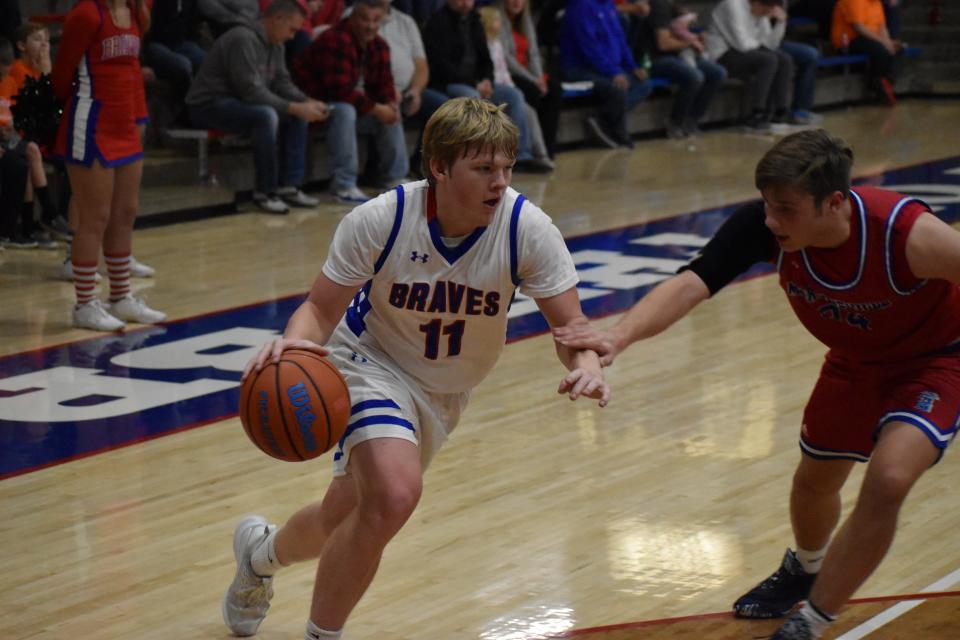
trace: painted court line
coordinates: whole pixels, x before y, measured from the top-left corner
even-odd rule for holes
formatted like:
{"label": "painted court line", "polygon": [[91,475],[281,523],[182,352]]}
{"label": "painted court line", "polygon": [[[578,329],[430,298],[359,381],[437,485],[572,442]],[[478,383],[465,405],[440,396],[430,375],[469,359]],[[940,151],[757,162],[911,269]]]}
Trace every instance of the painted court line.
{"label": "painted court line", "polygon": [[[864,637],[923,603],[927,599],[919,599],[908,602],[901,602],[891,607],[840,636],[835,640],[858,640]],[[960,580],[960,569],[957,569],[946,576],[922,589],[920,594],[942,591],[956,585]]]}

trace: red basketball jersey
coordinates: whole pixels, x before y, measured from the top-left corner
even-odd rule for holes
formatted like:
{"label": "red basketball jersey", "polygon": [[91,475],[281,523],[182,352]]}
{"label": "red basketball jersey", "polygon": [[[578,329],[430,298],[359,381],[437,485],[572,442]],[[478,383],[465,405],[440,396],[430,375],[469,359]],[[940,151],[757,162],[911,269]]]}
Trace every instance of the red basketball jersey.
{"label": "red basketball jersey", "polygon": [[56,152],[67,160],[87,164],[96,159],[108,167],[141,157],[142,149],[136,124],[146,122],[147,114],[143,78],[139,60],[141,41],[141,30],[135,5],[130,3],[131,25],[125,28],[117,27],[102,0],[81,0],[68,13],[63,35],[52,73],[52,82],[55,93],[67,101],[56,145]]}
{"label": "red basketball jersey", "polygon": [[797,316],[807,329],[835,353],[866,362],[880,362],[903,359],[938,352],[960,340],[960,287],[944,280],[920,280],[910,272],[905,253],[907,237],[917,218],[930,209],[923,202],[892,191],[869,187],[851,189],[852,216],[850,237],[842,246],[832,249],[813,248],[781,254],[779,264],[780,282]]}

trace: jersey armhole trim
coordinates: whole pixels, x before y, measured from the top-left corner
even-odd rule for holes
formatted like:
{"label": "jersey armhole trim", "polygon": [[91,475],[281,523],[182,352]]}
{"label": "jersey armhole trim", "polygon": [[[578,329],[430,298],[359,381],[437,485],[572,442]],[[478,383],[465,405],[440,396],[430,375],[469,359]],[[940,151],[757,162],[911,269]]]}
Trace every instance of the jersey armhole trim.
{"label": "jersey armhole trim", "polygon": [[403,185],[398,185],[395,189],[397,196],[397,202],[394,222],[388,239],[383,249],[374,266],[374,275],[379,272],[391,251],[399,232],[402,222],[405,203],[405,195]]}
{"label": "jersey armhole trim", "polygon": [[518,238],[519,216],[524,203],[526,199],[521,193],[517,198],[512,209],[509,230],[509,240],[510,260],[511,280],[516,288],[521,283],[518,272]]}
{"label": "jersey armhole trim", "polygon": [[884,242],[884,250],[885,266],[889,283],[893,291],[902,296],[908,296],[916,292],[927,283],[927,279],[921,279],[912,289],[901,289],[897,284],[894,277],[893,256],[893,249],[892,245],[893,237],[893,232],[897,218],[905,206],[915,202],[928,207],[923,201],[911,197],[907,197],[902,199],[896,204],[887,221],[886,226]]}

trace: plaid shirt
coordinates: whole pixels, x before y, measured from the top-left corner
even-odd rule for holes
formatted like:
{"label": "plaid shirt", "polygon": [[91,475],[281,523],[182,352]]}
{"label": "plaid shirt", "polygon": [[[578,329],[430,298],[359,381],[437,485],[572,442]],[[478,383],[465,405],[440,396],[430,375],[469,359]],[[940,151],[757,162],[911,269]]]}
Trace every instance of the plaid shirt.
{"label": "plaid shirt", "polygon": [[[330,102],[346,102],[352,104],[360,115],[368,113],[378,103],[391,103],[397,100],[390,64],[389,46],[379,35],[373,39],[362,53],[347,25],[347,18],[323,32],[294,64],[295,77],[302,90],[313,98]],[[356,89],[362,73],[363,79],[363,92]]]}

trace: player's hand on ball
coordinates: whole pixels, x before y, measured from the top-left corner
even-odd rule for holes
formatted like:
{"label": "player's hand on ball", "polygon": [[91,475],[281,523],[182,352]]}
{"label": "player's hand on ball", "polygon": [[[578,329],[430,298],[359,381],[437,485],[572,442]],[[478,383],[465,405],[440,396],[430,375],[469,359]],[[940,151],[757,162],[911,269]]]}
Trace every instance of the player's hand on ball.
{"label": "player's hand on ball", "polygon": [[600,358],[601,365],[605,367],[611,365],[621,349],[614,333],[610,330],[600,330],[585,322],[579,322],[552,329],[557,342],[566,347],[576,349],[587,349],[596,352]]}
{"label": "player's hand on ball", "polygon": [[258,354],[250,360],[246,366],[241,379],[246,379],[249,374],[255,371],[259,371],[269,362],[279,362],[282,352],[291,349],[301,349],[315,353],[320,356],[326,356],[330,353],[326,348],[314,342],[303,339],[289,339],[280,337],[264,345]]}
{"label": "player's hand on ball", "polygon": [[558,389],[558,394],[568,394],[571,400],[576,400],[580,395],[599,400],[599,406],[604,407],[608,404],[610,397],[610,388],[600,371],[594,371],[584,367],[579,367],[569,372],[562,380]]}

